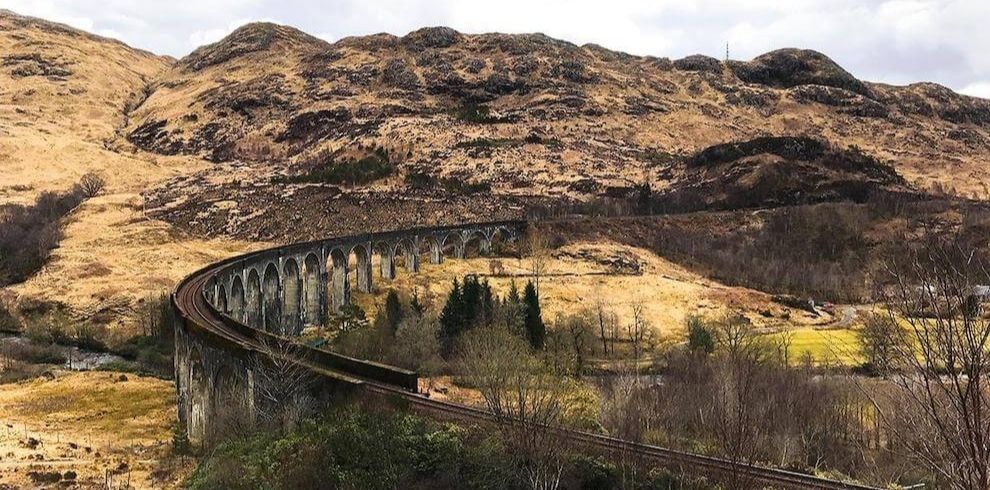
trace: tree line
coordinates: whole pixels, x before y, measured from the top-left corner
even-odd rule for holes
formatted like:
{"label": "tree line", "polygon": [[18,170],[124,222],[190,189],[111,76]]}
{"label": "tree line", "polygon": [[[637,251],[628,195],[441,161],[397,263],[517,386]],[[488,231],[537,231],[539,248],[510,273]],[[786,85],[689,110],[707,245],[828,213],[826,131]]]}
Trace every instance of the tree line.
{"label": "tree line", "polygon": [[25,281],[45,264],[52,250],[56,248],[63,237],[61,220],[85,200],[99,195],[105,187],[104,179],[95,174],[85,174],[69,191],[59,192],[47,191],[40,193],[32,205],[7,204],[0,207],[0,287]]}

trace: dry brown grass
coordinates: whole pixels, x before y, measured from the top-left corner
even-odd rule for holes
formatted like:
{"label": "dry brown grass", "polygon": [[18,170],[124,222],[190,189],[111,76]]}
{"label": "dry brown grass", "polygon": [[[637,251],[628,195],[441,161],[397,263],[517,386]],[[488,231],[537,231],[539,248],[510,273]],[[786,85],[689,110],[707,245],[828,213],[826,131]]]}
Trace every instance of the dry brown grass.
{"label": "dry brown grass", "polygon": [[178,486],[178,478],[190,470],[189,462],[176,462],[170,477],[164,480],[152,479],[151,473],[172,463],[166,463],[174,415],[174,388],[170,382],[131,375],[122,380],[119,374],[102,372],[56,372],[54,380],[42,378],[0,386],[0,452],[0,485],[7,484],[16,487],[31,486],[28,471],[75,471],[84,487],[97,486],[103,482],[107,470],[118,470],[123,462],[129,470],[116,477],[117,483],[129,477],[134,488],[174,488]]}
{"label": "dry brown grass", "polygon": [[[609,308],[615,311],[622,327],[631,322],[633,305],[643,303],[645,316],[662,336],[682,341],[685,330],[685,321],[688,315],[721,315],[729,310],[740,311],[760,327],[773,328],[825,325],[834,321],[830,315],[813,317],[791,309],[789,317],[785,318],[785,308],[772,302],[769,295],[750,289],[726,286],[688,271],[644,249],[604,242],[596,243],[581,242],[566,246],[554,252],[540,285],[544,318],[549,321],[557,314],[574,313],[584,307],[592,307],[598,297],[604,297]],[[409,274],[400,267],[395,281],[389,282],[377,276],[377,262],[375,268],[375,295],[354,294],[354,300],[372,316],[390,286],[409,295],[414,291],[440,309],[453,280],[469,274],[489,274],[489,258],[470,258],[465,260],[448,259],[439,266],[422,262],[420,274]],[[527,259],[501,258],[507,276],[486,277],[497,293],[506,294],[513,278],[521,291],[529,277],[530,268]],[[643,273],[637,275],[612,272],[599,262],[619,255],[635,257]],[[773,317],[765,317],[760,312],[771,312]]]}

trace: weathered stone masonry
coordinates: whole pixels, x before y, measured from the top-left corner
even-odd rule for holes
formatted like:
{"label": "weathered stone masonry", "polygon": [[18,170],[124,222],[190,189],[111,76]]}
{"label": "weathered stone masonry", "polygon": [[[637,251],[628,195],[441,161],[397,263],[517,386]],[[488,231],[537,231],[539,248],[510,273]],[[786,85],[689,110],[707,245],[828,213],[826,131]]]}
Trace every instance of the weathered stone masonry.
{"label": "weathered stone masonry", "polygon": [[[494,244],[516,240],[525,228],[525,222],[512,221],[417,229],[359,235],[295,244],[246,255],[215,269],[203,287],[202,293],[212,309],[237,329],[255,330],[279,337],[297,336],[306,325],[324,325],[330,314],[350,303],[352,286],[363,292],[372,292],[375,280],[388,281],[394,279],[399,261],[409,273],[419,272],[421,256],[435,265],[450,257],[463,259],[467,250],[477,248],[482,254],[491,251]],[[194,442],[207,442],[223,423],[219,419],[232,414],[250,419],[256,412],[255,370],[257,352],[218,336],[181,326],[176,331],[175,370],[179,417]],[[358,377],[389,376],[388,370],[401,371],[392,367],[368,364],[370,371],[358,360],[349,360],[350,364],[336,364],[334,368],[346,371],[350,365],[362,373],[344,373]],[[377,276],[372,267],[375,256],[380,264]]]}

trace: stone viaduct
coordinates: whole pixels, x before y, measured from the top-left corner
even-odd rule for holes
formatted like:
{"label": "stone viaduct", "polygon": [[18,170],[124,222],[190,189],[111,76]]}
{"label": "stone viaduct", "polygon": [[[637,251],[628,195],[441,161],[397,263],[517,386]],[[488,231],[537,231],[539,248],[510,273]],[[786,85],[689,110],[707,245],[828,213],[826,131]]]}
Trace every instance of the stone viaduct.
{"label": "stone viaduct", "polygon": [[[320,326],[350,303],[352,287],[362,292],[373,292],[375,282],[395,279],[399,265],[409,273],[418,273],[422,259],[436,265],[448,258],[462,258],[471,253],[489,254],[496,245],[516,240],[525,229],[525,221],[506,221],[362,234],[294,244],[239,256],[204,268],[182,282],[172,297],[181,321],[176,328],[175,370],[179,417],[193,442],[207,442],[223,425],[223,418],[251,419],[266,408],[258,392],[264,377],[259,375],[260,357],[270,362],[271,352],[261,352],[263,344],[288,343],[307,326]],[[346,357],[321,349],[296,345],[307,352],[307,358],[330,373],[316,390],[325,396],[356,379],[390,384],[415,393],[417,387],[416,373],[371,362]]]}

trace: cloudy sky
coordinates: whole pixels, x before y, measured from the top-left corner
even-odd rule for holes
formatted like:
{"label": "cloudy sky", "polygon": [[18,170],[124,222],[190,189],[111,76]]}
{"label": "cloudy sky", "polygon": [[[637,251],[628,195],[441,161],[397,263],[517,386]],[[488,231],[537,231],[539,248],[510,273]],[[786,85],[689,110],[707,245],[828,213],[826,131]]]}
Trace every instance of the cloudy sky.
{"label": "cloudy sky", "polygon": [[0,8],[53,20],[118,39],[153,52],[181,57],[199,45],[216,41],[241,24],[259,19],[291,25],[330,41],[351,35],[385,32],[401,35],[422,26],[447,25],[463,32],[540,32],[580,44],[589,42],[635,54],[677,57],[698,53],[724,58],[727,42],[731,58],[748,59],[774,48],[799,47],[821,50],[860,78],[898,84],[933,80],[968,94],[990,97],[990,0],[973,0],[621,0],[329,0],[0,0]]}

